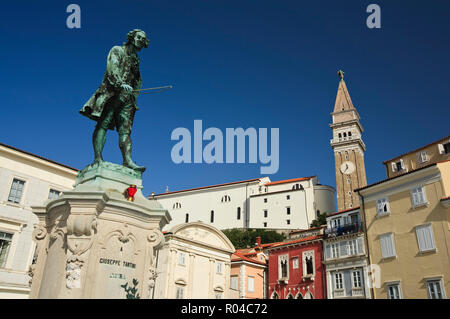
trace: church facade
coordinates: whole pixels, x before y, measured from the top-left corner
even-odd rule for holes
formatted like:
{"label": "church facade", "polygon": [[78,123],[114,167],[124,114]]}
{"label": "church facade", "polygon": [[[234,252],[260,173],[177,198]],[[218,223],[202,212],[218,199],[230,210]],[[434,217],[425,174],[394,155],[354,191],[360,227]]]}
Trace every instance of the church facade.
{"label": "church facade", "polygon": [[320,184],[317,176],[304,177],[271,182],[269,177],[265,177],[229,183],[163,193],[148,197],[157,201],[168,210],[173,219],[167,227],[173,227],[180,224],[196,221],[207,223],[221,230],[235,228],[255,228],[285,230],[309,228],[312,221],[317,218],[318,214],[335,212],[334,199],[335,188]]}

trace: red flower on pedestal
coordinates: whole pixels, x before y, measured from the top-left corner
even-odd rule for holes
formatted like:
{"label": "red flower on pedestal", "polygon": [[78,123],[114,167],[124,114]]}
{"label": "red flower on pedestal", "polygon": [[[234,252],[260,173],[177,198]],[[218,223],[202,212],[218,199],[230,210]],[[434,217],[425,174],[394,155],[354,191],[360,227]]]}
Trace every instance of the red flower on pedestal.
{"label": "red flower on pedestal", "polygon": [[137,189],[136,185],[129,185],[131,186],[127,188],[124,193],[128,201],[134,201],[134,195],[136,194],[137,190]]}

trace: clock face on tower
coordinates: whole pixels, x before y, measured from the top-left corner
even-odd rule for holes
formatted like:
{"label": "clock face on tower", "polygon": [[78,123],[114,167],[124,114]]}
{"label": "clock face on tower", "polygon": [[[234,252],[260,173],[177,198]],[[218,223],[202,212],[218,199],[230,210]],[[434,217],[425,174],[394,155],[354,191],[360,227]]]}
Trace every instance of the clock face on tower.
{"label": "clock face on tower", "polygon": [[340,168],[340,171],[344,174],[350,174],[354,172],[355,170],[355,166],[353,162],[349,161],[344,161],[346,162],[343,162]]}

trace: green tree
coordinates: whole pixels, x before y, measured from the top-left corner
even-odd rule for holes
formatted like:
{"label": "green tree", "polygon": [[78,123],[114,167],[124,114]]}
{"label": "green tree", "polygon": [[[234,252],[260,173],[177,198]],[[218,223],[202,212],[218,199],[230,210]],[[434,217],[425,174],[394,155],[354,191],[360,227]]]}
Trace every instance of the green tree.
{"label": "green tree", "polygon": [[327,214],[326,212],[323,213],[318,215],[320,216],[314,220],[313,220],[310,226],[311,228],[315,227],[319,227],[326,224],[326,220]]}
{"label": "green tree", "polygon": [[261,243],[263,244],[283,241],[285,238],[285,236],[276,232],[262,229],[228,229],[222,231],[229,239],[233,244],[236,249],[249,248],[255,246],[256,240],[257,237],[261,237]]}

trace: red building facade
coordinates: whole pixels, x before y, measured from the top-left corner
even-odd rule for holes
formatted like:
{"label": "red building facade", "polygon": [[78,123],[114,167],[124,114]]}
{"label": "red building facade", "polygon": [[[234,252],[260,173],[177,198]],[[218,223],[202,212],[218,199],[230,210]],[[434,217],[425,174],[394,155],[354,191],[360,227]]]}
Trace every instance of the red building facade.
{"label": "red building facade", "polygon": [[269,248],[269,284],[268,297],[272,299],[322,299],[326,298],[325,266],[322,264],[323,256],[322,234],[312,234],[305,233],[303,237],[299,234],[301,238],[276,244]]}

